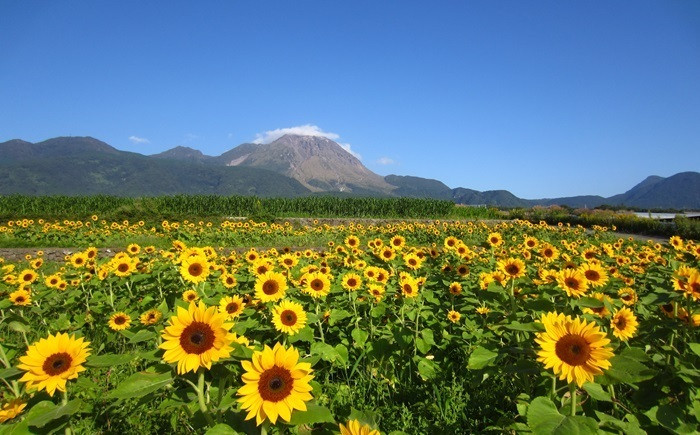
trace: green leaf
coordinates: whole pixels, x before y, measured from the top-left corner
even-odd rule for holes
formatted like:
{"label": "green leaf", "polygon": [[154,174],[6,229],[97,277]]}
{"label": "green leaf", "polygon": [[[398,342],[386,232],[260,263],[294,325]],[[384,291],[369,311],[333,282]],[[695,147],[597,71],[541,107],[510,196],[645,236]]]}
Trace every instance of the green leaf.
{"label": "green leaf", "polygon": [[428,352],[432,346],[428,343],[422,338],[418,338],[416,341],[416,346],[419,351],[423,354],[429,353]]}
{"label": "green leaf", "polygon": [[369,333],[361,329],[356,327],[351,333],[351,335],[355,342],[355,346],[360,348],[364,347],[364,345],[369,335]]}
{"label": "green leaf", "polygon": [[602,308],[604,305],[603,301],[599,300],[595,298],[587,297],[583,297],[574,302],[574,303],[580,307],[593,308]]}
{"label": "green leaf", "polygon": [[435,378],[437,371],[438,366],[431,360],[425,358],[421,358],[418,364],[418,369],[419,373],[424,380],[427,380]]}
{"label": "green leaf", "polygon": [[654,406],[646,412],[644,414],[651,419],[651,420],[672,431],[677,429],[683,424],[685,419],[682,409],[676,406],[668,405],[662,405],[660,406]]}
{"label": "green leaf", "polygon": [[85,365],[91,367],[108,367],[120,365],[128,363],[133,360],[133,354],[103,354],[105,355],[93,356],[88,358]]}
{"label": "green leaf", "polygon": [[342,344],[338,344],[334,348],[338,356],[337,362],[339,362],[341,366],[346,366],[349,358],[348,349]]}
{"label": "green leaf", "polygon": [[239,434],[232,427],[228,425],[223,423],[219,423],[205,432],[205,435],[222,435]]}
{"label": "green leaf", "polygon": [[626,435],[644,435],[647,433],[640,428],[639,424],[635,421],[626,422],[613,417],[598,411],[594,411],[600,423],[601,428],[608,428],[620,431]]}
{"label": "green leaf", "polygon": [[17,321],[13,321],[8,324],[9,328],[16,332],[25,333],[25,334],[30,332],[30,329],[28,325],[24,322]]}
{"label": "green leaf", "polygon": [[602,386],[598,384],[588,382],[583,385],[583,389],[594,399],[599,401],[603,401],[612,402],[612,398],[611,398],[610,394],[603,390]]}
{"label": "green leaf", "polygon": [[475,349],[470,356],[468,363],[467,368],[472,369],[481,369],[487,366],[492,365],[498,354],[480,346]]}
{"label": "green leaf", "polygon": [[426,328],[421,331],[421,336],[426,343],[430,345],[434,345],[435,343],[434,338],[434,334],[432,330]]}
{"label": "green leaf", "polygon": [[292,412],[291,418],[288,424],[294,426],[304,424],[309,425],[319,423],[334,423],[335,420],[331,412],[328,408],[312,403],[306,403],[307,411],[300,411],[296,410]]}
{"label": "green leaf", "polygon": [[593,419],[589,417],[579,416],[563,416],[557,409],[552,401],[545,397],[537,397],[530,403],[527,413],[527,419],[528,425],[535,434],[573,435],[578,434],[597,434],[597,422]]}
{"label": "green leaf", "polygon": [[506,329],[519,331],[532,332],[541,332],[545,330],[544,324],[538,322],[534,322],[523,324],[516,321],[504,326]]}
{"label": "green leaf", "polygon": [[689,343],[688,345],[691,350],[697,355],[700,356],[700,343]]}
{"label": "green leaf", "polygon": [[634,348],[629,348],[624,350],[621,354],[617,355],[610,359],[611,368],[604,372],[605,377],[601,378],[600,384],[613,383],[609,380],[632,384],[653,378],[655,372],[642,363],[649,360],[649,357],[645,354],[643,350]]}
{"label": "green leaf", "polygon": [[157,390],[173,382],[172,373],[170,372],[162,373],[140,372],[134,374],[118,385],[116,389],[110,392],[107,398],[125,399],[137,397],[141,397]]}
{"label": "green leaf", "polygon": [[7,379],[18,375],[22,373],[23,371],[15,367],[11,367],[9,368],[0,370],[0,379]]}
{"label": "green leaf", "polygon": [[153,339],[156,335],[153,331],[147,330],[145,330],[145,329],[138,332],[129,339],[130,344],[134,344],[146,341]]}
{"label": "green leaf", "polygon": [[345,310],[341,309],[332,309],[331,312],[329,320],[329,324],[332,326],[334,325],[343,319],[344,319],[353,315],[349,312]]}
{"label": "green leaf", "polygon": [[32,409],[32,411],[39,406],[41,406],[36,413],[38,415],[27,415],[27,424],[30,426],[42,427],[48,423],[59,418],[76,413],[82,407],[82,400],[78,399],[75,399],[65,404],[66,405],[57,406],[50,402],[46,401],[37,403]]}
{"label": "green leaf", "polygon": [[311,343],[314,341],[314,332],[308,325],[299,331],[295,334],[288,337],[288,343],[294,343],[300,341]]}

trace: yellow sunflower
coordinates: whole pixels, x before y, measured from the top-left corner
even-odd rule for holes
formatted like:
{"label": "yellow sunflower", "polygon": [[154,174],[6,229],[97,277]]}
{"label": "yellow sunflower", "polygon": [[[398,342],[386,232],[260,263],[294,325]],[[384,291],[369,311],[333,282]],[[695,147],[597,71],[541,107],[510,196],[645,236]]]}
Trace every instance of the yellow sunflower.
{"label": "yellow sunflower", "polygon": [[140,317],[140,321],[144,326],[153,325],[159,322],[163,315],[162,312],[157,309],[152,309],[143,313]]}
{"label": "yellow sunflower", "polygon": [[605,285],[608,281],[608,277],[607,273],[603,267],[599,265],[594,263],[588,262],[580,267],[579,269],[584,275],[589,285],[593,287],[601,287]]}
{"label": "yellow sunflower", "polygon": [[224,287],[228,289],[234,288],[237,284],[238,283],[236,278],[235,275],[228,273],[221,273],[223,274],[219,277]]}
{"label": "yellow sunflower", "polygon": [[509,259],[499,260],[497,264],[498,268],[510,278],[514,279],[519,278],[525,275],[525,264],[522,260],[514,258],[507,258]]}
{"label": "yellow sunflower", "polygon": [[[610,315],[610,311],[606,307],[604,304],[600,307],[593,308],[583,307],[583,313],[594,314],[602,318],[608,317]],[[612,298],[600,292],[594,292],[589,296],[603,302],[607,302],[611,304],[613,303]]]}
{"label": "yellow sunflower", "polygon": [[557,282],[560,288],[566,292],[568,296],[578,298],[586,293],[588,289],[588,284],[584,274],[579,269],[564,269],[557,274]]}
{"label": "yellow sunflower", "polygon": [[288,285],[285,276],[278,272],[269,271],[262,275],[257,277],[255,285],[255,297],[262,302],[276,301],[282,299],[285,295]]}
{"label": "yellow sunflower", "polygon": [[551,312],[541,316],[541,321],[545,328],[545,332],[538,333],[535,341],[542,347],[538,354],[538,360],[544,364],[546,369],[553,369],[554,374],[562,380],[566,379],[568,383],[575,382],[580,387],[587,381],[593,382],[594,376],[601,374],[612,365],[609,361],[614,355],[609,345],[610,341],[596,324],[580,319]]}
{"label": "yellow sunflower", "polygon": [[16,398],[3,404],[0,410],[0,423],[3,423],[19,415],[23,411],[27,404],[20,398]]}
{"label": "yellow sunflower", "polygon": [[289,335],[293,335],[306,326],[307,316],[301,304],[290,301],[283,301],[273,308],[273,323],[276,329]]}
{"label": "yellow sunflower", "polygon": [[163,329],[162,336],[164,341],[159,347],[165,350],[163,360],[168,363],[177,362],[177,368],[178,374],[183,374],[189,371],[195,371],[201,366],[210,369],[212,363],[229,356],[232,349],[230,345],[234,339],[234,335],[229,331],[234,324],[225,322],[226,316],[218,312],[216,307],[207,307],[201,302],[197,305],[191,302],[188,309],[178,307],[177,315],[170,318],[168,326]]}
{"label": "yellow sunflower", "polygon": [[368,292],[374,297],[376,302],[380,302],[383,298],[385,291],[385,286],[380,284],[369,284],[368,287]]}
{"label": "yellow sunflower", "polygon": [[302,411],[306,410],[305,402],[309,401],[313,398],[311,394],[312,388],[309,383],[313,378],[311,364],[304,362],[299,362],[299,353],[294,347],[286,348],[277,342],[274,347],[265,346],[264,351],[255,351],[250,361],[245,360],[240,363],[245,371],[242,377],[244,384],[237,392],[242,409],[248,412],[246,421],[255,417],[257,426],[261,424],[267,419],[274,425],[279,417],[289,423],[292,412],[296,409]]}
{"label": "yellow sunflower", "polygon": [[126,329],[130,327],[131,321],[131,317],[127,314],[123,312],[117,312],[111,316],[108,323],[110,328],[117,331]]}
{"label": "yellow sunflower", "polygon": [[183,301],[188,302],[193,302],[199,299],[199,297],[198,293],[194,290],[185,290],[187,291],[183,292],[182,297]]}
{"label": "yellow sunflower", "polygon": [[408,253],[403,256],[404,262],[404,263],[408,268],[412,270],[416,270],[420,268],[422,266],[423,260],[423,259],[419,257],[416,253],[412,252]]}
{"label": "yellow sunflower", "polygon": [[418,296],[418,285],[415,278],[408,275],[404,275],[399,281],[400,290],[404,297],[413,298]]}
{"label": "yellow sunflower", "polygon": [[330,291],[331,286],[329,276],[323,273],[319,272],[314,272],[306,274],[306,284],[303,290],[314,298],[318,298],[325,297]]}
{"label": "yellow sunflower", "polygon": [[38,273],[31,269],[25,269],[20,272],[18,276],[19,278],[19,282],[24,284],[33,283],[38,277]]}
{"label": "yellow sunflower", "polygon": [[613,334],[622,341],[626,341],[635,335],[638,325],[637,319],[633,312],[628,307],[624,307],[617,311],[616,311],[611,320],[611,326]]}
{"label": "yellow sunflower", "polygon": [[503,244],[503,238],[501,234],[497,232],[494,232],[489,234],[487,240],[488,244],[492,247],[497,247]]}
{"label": "yellow sunflower", "polygon": [[379,431],[371,428],[371,426],[367,425],[363,425],[360,421],[356,420],[349,420],[344,426],[341,422],[339,425],[340,435],[380,435]]}
{"label": "yellow sunflower", "polygon": [[484,315],[487,315],[491,311],[488,307],[482,306],[475,309],[478,314]]}
{"label": "yellow sunflower", "polygon": [[31,293],[24,288],[20,288],[20,289],[10,294],[9,297],[10,301],[15,305],[20,306],[26,306],[31,305]]}
{"label": "yellow sunflower", "polygon": [[461,283],[456,281],[449,284],[449,293],[455,296],[457,296],[461,294],[463,290],[463,287]]}
{"label": "yellow sunflower", "polygon": [[180,268],[180,274],[185,281],[195,284],[203,282],[206,280],[210,272],[209,263],[205,256],[191,256],[193,257],[188,257],[182,261]]}
{"label": "yellow sunflower", "polygon": [[362,281],[361,276],[353,272],[345,274],[342,278],[342,287],[349,291],[355,291],[362,285]]}
{"label": "yellow sunflower", "polygon": [[18,368],[25,371],[20,381],[25,382],[28,391],[45,389],[51,397],[56,390],[64,392],[67,380],[77,378],[79,373],[85,370],[82,365],[90,354],[89,343],[84,341],[82,337],[77,339],[73,336],[59,333],[42,339],[28,347],[26,354],[20,358]]}
{"label": "yellow sunflower", "polygon": [[245,303],[243,299],[237,295],[232,296],[228,296],[222,297],[219,303],[219,312],[225,315],[230,319],[232,319],[240,315],[245,307]]}
{"label": "yellow sunflower", "polygon": [[629,306],[633,305],[637,302],[638,298],[636,291],[633,289],[628,287],[624,287],[619,289],[617,293],[620,298],[625,305]]}
{"label": "yellow sunflower", "polygon": [[461,315],[459,312],[452,310],[450,310],[447,316],[449,321],[453,323],[458,323],[461,317]]}

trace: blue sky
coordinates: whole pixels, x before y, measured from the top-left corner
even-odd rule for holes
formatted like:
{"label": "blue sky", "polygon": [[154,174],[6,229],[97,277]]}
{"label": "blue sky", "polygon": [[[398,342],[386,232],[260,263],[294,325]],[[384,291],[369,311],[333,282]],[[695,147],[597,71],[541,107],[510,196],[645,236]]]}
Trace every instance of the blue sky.
{"label": "blue sky", "polygon": [[304,125],[349,146],[371,170],[384,175],[392,173],[438,179],[450,186],[481,190],[506,189],[523,198],[535,198],[593,194],[607,196],[624,192],[649,175],[667,176],[700,168],[700,2],[692,1],[395,1],[256,1],[184,2],[38,1],[0,2],[0,141],[18,138],[35,142],[58,136],[93,136],[120,149],[152,154],[183,144],[215,156],[241,143],[270,137],[267,131]]}

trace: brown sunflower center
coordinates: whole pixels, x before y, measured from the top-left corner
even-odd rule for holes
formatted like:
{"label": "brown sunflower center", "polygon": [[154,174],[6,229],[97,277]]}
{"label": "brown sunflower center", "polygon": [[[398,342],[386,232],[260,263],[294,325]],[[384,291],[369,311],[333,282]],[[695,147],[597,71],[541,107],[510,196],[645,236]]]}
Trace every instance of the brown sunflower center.
{"label": "brown sunflower center", "polygon": [[520,272],[520,268],[517,265],[513,264],[508,264],[505,269],[508,274],[511,275],[516,275]]}
{"label": "brown sunflower center", "polygon": [[274,280],[268,280],[263,284],[262,288],[263,292],[267,295],[272,295],[276,294],[279,290],[279,288],[278,283]]}
{"label": "brown sunflower center", "polygon": [[386,258],[391,258],[393,254],[394,253],[390,250],[386,250],[383,252],[383,256]]}
{"label": "brown sunflower center", "polygon": [[114,319],[114,323],[117,325],[122,325],[126,323],[126,319],[125,317],[120,315],[121,316],[116,316]]}
{"label": "brown sunflower center", "polygon": [[604,312],[605,308],[604,306],[600,307],[597,307],[591,308],[592,311],[597,314],[600,314]]}
{"label": "brown sunflower center", "polygon": [[629,301],[633,299],[632,295],[629,293],[625,293],[621,295],[621,299],[625,301]]}
{"label": "brown sunflower center", "polygon": [[44,362],[42,368],[45,373],[51,376],[55,376],[60,374],[71,368],[72,358],[68,353],[62,352],[50,355]]}
{"label": "brown sunflower center", "polygon": [[593,270],[586,270],[585,273],[586,278],[590,281],[597,281],[600,279],[600,275],[597,271]]}
{"label": "brown sunflower center", "polygon": [[120,263],[117,268],[118,271],[123,273],[128,271],[129,269],[129,265],[125,263]]}
{"label": "brown sunflower center", "polygon": [[25,302],[25,297],[23,296],[17,296],[15,300],[16,303],[21,303]]}
{"label": "brown sunflower center", "polygon": [[274,402],[278,402],[289,396],[293,387],[294,381],[289,370],[282,367],[274,366],[262,373],[258,382],[258,392],[263,400]]}
{"label": "brown sunflower center", "polygon": [[289,259],[285,259],[284,262],[285,265],[289,266],[293,265],[293,260]]}
{"label": "brown sunflower center", "polygon": [[297,322],[297,316],[295,312],[291,310],[285,310],[280,314],[281,322],[286,326],[292,326],[296,324]]}
{"label": "brown sunflower center", "polygon": [[349,278],[347,282],[347,285],[350,287],[356,287],[357,285],[357,280],[354,278]]}
{"label": "brown sunflower center", "polygon": [[411,285],[407,283],[403,285],[403,290],[405,294],[411,294],[413,293],[413,289]]}
{"label": "brown sunflower center", "polygon": [[574,290],[578,290],[579,286],[579,282],[576,278],[570,277],[565,279],[565,285],[569,288]]}
{"label": "brown sunflower center", "polygon": [[191,354],[201,354],[207,351],[213,347],[215,339],[215,334],[210,325],[203,322],[194,321],[184,329],[180,336],[180,345],[185,352]]}
{"label": "brown sunflower center", "polygon": [[558,358],[565,363],[574,366],[582,365],[587,362],[591,354],[591,349],[589,344],[583,336],[575,334],[567,334],[558,340],[555,346],[555,352]]}
{"label": "brown sunflower center", "polygon": [[191,263],[188,268],[188,272],[191,276],[196,277],[200,276],[203,272],[203,268],[201,264],[197,263]]}
{"label": "brown sunflower center", "polygon": [[316,291],[320,291],[323,290],[324,286],[324,284],[322,280],[320,279],[315,279],[311,281],[310,285],[312,289]]}
{"label": "brown sunflower center", "polygon": [[553,256],[553,251],[550,249],[546,249],[543,253],[545,257],[549,257]]}
{"label": "brown sunflower center", "polygon": [[622,316],[618,316],[615,320],[615,324],[616,328],[620,330],[625,329],[627,323],[626,319]]}
{"label": "brown sunflower center", "polygon": [[239,306],[238,303],[234,302],[229,302],[231,303],[227,304],[226,309],[227,313],[232,314],[238,311]]}
{"label": "brown sunflower center", "polygon": [[28,282],[32,280],[33,279],[33,275],[31,274],[25,274],[23,277],[23,281]]}

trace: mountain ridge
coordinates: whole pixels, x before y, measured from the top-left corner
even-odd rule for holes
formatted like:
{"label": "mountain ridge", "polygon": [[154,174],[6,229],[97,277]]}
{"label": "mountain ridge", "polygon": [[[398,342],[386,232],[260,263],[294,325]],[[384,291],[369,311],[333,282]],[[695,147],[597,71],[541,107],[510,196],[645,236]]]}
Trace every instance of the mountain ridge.
{"label": "mountain ridge", "polygon": [[294,196],[316,194],[347,194],[363,196],[409,196],[451,200],[459,204],[507,207],[524,207],[557,205],[594,208],[603,205],[653,208],[700,209],[700,173],[689,171],[666,177],[651,175],[624,193],[607,197],[588,195],[554,198],[522,199],[505,190],[479,191],[463,187],[451,188],[438,180],[405,175],[378,175],[368,169],[354,156],[334,141],[318,136],[285,135],[267,144],[243,143],[217,156],[209,156],[196,149],[180,146],[150,156],[121,150],[92,137],[57,137],[34,143],[18,139],[9,140],[0,144],[0,194],[22,193],[27,194],[88,194],[103,193],[132,196],[183,193],[236,194],[268,196]]}

